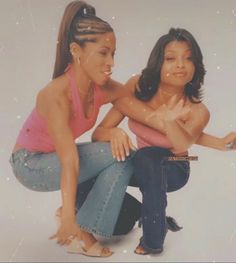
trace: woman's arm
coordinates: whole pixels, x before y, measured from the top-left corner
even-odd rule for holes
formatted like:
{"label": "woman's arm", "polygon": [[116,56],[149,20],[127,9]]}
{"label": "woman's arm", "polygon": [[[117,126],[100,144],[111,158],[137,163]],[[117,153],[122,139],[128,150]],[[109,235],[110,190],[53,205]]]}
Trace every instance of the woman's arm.
{"label": "woman's arm", "polygon": [[125,116],[127,116],[139,122],[157,130],[164,134],[165,134],[164,126],[162,120],[158,119],[153,113],[156,112],[152,108],[148,106],[143,102],[139,100],[134,96],[134,92],[137,82],[139,78],[139,74],[135,76],[130,78],[124,86],[122,84],[113,80],[111,80],[107,83],[104,94],[105,94],[105,100],[108,104],[108,102],[112,102],[115,108],[121,113]]}
{"label": "woman's arm", "polygon": [[208,134],[207,134],[203,132],[198,139],[197,138],[196,144],[207,147],[215,149],[224,151],[235,150],[236,148],[236,134],[235,132],[231,132],[225,136],[221,138]]}
{"label": "woman's arm", "polygon": [[130,152],[130,149],[135,151],[135,146],[133,145],[131,140],[127,134],[123,129],[117,127],[119,124],[124,118],[124,116],[117,110],[114,107],[110,109],[110,110],[99,125],[97,127],[94,131],[92,135],[92,140],[95,141],[106,141],[111,143],[111,147],[113,156],[115,158],[119,161],[124,161],[126,156],[129,156]]}
{"label": "woman's arm", "polygon": [[[139,75],[133,77],[124,85],[115,81],[111,80],[107,88],[110,90],[113,95],[111,100],[110,94],[107,95],[107,102],[112,101],[116,109],[124,115],[129,117],[137,121],[142,124],[160,132],[165,135],[166,133],[164,126],[163,120],[162,120],[156,116],[158,111],[154,111],[151,107],[147,106],[144,102],[140,101],[134,97],[133,93],[134,93],[135,86],[139,78]],[[229,148],[225,147],[228,143],[232,143],[236,139],[235,133],[231,133],[222,138],[219,138],[202,132],[196,141],[196,138],[188,137],[191,141],[197,144],[208,147],[221,150],[230,150]],[[208,121],[209,116],[206,110],[206,116],[205,125],[199,128],[201,131]],[[176,123],[172,123],[177,126],[177,132],[180,128],[184,126],[180,123],[176,124]],[[236,149],[236,145],[235,143],[232,149]],[[183,130],[186,136],[190,135]],[[200,113],[200,119],[203,117]],[[114,89],[116,92],[113,93]],[[171,130],[171,125],[169,129]]]}
{"label": "woman's arm", "polygon": [[56,235],[54,236],[60,244],[64,244],[68,241],[67,238],[71,235],[77,235],[78,231],[78,226],[75,220],[75,206],[76,194],[79,170],[79,159],[76,147],[71,130],[69,126],[70,112],[69,104],[63,96],[59,95],[51,89],[48,89],[39,99],[38,107],[41,113],[46,120],[49,133],[54,143],[56,152],[61,164],[61,174],[57,174],[61,179],[61,183],[62,205],[61,224]]}
{"label": "woman's arm", "polygon": [[[206,107],[202,104],[192,104],[190,110],[189,106],[184,106],[184,101],[180,100],[178,103],[173,105],[175,98],[173,97],[164,112],[164,123],[166,131],[166,135],[171,142],[175,151],[186,151],[190,146],[196,142],[209,120],[210,116],[209,112]],[[180,120],[184,117],[186,117],[187,114],[187,119],[184,121]]]}

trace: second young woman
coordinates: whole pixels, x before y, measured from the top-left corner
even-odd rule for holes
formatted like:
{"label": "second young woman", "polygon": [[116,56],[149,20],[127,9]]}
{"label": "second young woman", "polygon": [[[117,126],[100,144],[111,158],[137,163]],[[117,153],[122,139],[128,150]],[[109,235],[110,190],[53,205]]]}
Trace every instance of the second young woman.
{"label": "second young woman", "polygon": [[[130,117],[130,110],[133,106],[137,107],[137,99],[141,101],[139,105],[140,116],[129,120],[129,127],[137,136],[138,150],[134,156],[134,176],[142,193],[142,214],[143,234],[135,251],[137,254],[162,253],[164,241],[167,232],[165,211],[167,204],[167,192],[175,191],[183,187],[188,181],[190,170],[188,151],[192,144],[197,143],[206,146],[226,150],[227,144],[235,139],[235,133],[230,134],[221,140],[215,137],[202,133],[209,120],[210,114],[206,107],[201,101],[201,87],[203,83],[205,72],[201,51],[194,37],[187,31],[183,29],[170,29],[169,33],[161,37],[153,48],[146,67],[139,76],[132,77],[127,83],[127,88],[135,95],[121,99],[116,104],[116,108],[112,108],[105,118],[95,131],[93,135],[93,140],[110,141],[113,155],[123,161],[129,154],[130,139],[124,131],[116,127],[128,112]],[[145,126],[135,120],[141,120],[146,115],[147,117]],[[145,114],[151,110],[157,110],[151,117]],[[130,109],[124,108],[128,101],[131,106]],[[157,129],[157,130],[150,129],[147,125]],[[232,143],[228,147],[232,149]]]}

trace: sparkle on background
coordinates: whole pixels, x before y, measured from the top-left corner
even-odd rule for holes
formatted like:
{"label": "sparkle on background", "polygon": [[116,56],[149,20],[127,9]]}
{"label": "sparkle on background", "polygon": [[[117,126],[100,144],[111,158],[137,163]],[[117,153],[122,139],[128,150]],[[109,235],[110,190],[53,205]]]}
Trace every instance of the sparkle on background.
{"label": "sparkle on background", "polygon": [[21,119],[21,115],[17,115],[16,119],[17,117],[17,119]]}
{"label": "sparkle on background", "polygon": [[217,66],[217,70],[220,70],[220,66]]}
{"label": "sparkle on background", "polygon": [[231,167],[235,169],[236,167],[235,163],[233,161],[231,164]]}
{"label": "sparkle on background", "polygon": [[127,253],[127,250],[123,250],[123,253]]}
{"label": "sparkle on background", "polygon": [[28,3],[28,10],[30,15],[31,23],[33,30],[34,31],[36,31],[36,25],[35,27],[34,19],[31,8],[30,1],[26,2]]}
{"label": "sparkle on background", "polygon": [[236,12],[233,8],[232,12],[233,16],[235,16],[236,18]]}
{"label": "sparkle on background", "polygon": [[220,14],[220,11],[218,10],[217,9],[216,14]]}
{"label": "sparkle on background", "polygon": [[113,21],[115,18],[115,16],[112,16]]}
{"label": "sparkle on background", "polygon": [[231,236],[230,241],[232,242],[236,234],[236,229]]}
{"label": "sparkle on background", "polygon": [[0,53],[3,53],[5,48],[3,44],[1,42],[0,44]]}
{"label": "sparkle on background", "polygon": [[17,253],[17,252],[21,246],[25,238],[23,237],[22,237],[15,249],[9,259],[8,262],[13,262],[13,259]]}

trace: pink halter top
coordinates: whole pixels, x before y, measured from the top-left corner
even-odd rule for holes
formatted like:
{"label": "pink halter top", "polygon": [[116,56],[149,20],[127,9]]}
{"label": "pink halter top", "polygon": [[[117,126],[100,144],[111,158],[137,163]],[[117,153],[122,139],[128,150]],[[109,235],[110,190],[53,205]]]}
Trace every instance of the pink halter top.
{"label": "pink halter top", "polygon": [[[93,127],[96,121],[99,111],[100,106],[104,104],[103,99],[103,94],[99,86],[94,85],[94,103],[93,112],[89,118],[85,117],[79,93],[76,82],[75,74],[71,65],[70,64],[66,70],[66,74],[68,75],[70,82],[71,100],[73,108],[73,116],[70,122],[70,126],[75,140],[77,138],[87,131]],[[17,144],[28,150],[32,151],[47,152],[51,152],[55,151],[55,146],[54,148],[53,142],[48,132],[47,124],[45,119],[40,116],[34,107],[34,109],[26,120],[17,138]]]}

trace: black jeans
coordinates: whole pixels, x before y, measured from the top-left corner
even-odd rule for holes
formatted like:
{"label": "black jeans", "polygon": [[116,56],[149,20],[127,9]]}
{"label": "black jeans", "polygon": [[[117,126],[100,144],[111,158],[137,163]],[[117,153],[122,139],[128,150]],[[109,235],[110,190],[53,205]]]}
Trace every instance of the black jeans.
{"label": "black jeans", "polygon": [[170,161],[165,159],[165,157],[174,156],[173,153],[166,149],[158,147],[146,147],[138,150],[136,153],[133,160],[134,164],[134,176],[138,183],[143,198],[142,203],[142,213],[143,235],[140,240],[140,244],[147,252],[154,253],[158,253],[162,251],[166,232],[166,220],[167,192],[175,191],[183,187],[187,183],[190,172],[190,168],[189,161]]}

